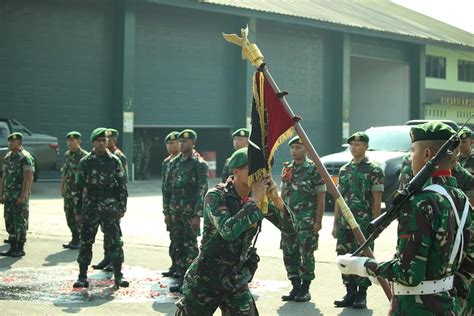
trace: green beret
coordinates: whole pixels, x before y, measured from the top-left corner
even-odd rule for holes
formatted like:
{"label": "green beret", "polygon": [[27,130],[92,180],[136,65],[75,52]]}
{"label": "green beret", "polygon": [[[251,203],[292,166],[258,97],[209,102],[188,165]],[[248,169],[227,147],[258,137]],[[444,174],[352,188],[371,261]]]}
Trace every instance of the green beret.
{"label": "green beret", "polygon": [[298,144],[303,144],[299,136],[294,136],[296,137],[291,138],[288,144],[290,147],[293,144],[297,143]]}
{"label": "green beret", "polygon": [[410,131],[410,135],[412,143],[419,141],[429,140],[448,140],[455,132],[449,125],[445,124],[440,121],[432,121],[419,125],[413,126]]}
{"label": "green beret", "polygon": [[108,128],[107,131],[111,134],[108,136],[113,137],[118,137],[119,135],[119,134],[118,130],[112,128]]}
{"label": "green beret", "polygon": [[246,128],[241,128],[237,130],[232,134],[232,137],[236,137],[237,136],[242,137],[246,137],[248,138],[250,134],[250,131]]}
{"label": "green beret", "polygon": [[169,133],[165,138],[165,143],[169,142],[167,141],[177,140],[180,133],[177,131],[173,131]]}
{"label": "green beret", "polygon": [[197,134],[194,130],[190,129],[186,129],[182,131],[181,131],[178,136],[179,139],[191,139],[196,140],[197,138]]}
{"label": "green beret", "polygon": [[245,147],[235,151],[230,158],[228,164],[229,169],[231,170],[235,168],[239,168],[248,164],[248,156],[247,151],[249,150]]}
{"label": "green beret", "polygon": [[104,127],[100,127],[95,129],[94,129],[91,134],[90,138],[91,142],[95,141],[96,138],[101,137],[108,137],[110,136],[110,132],[105,128]]}
{"label": "green beret", "polygon": [[470,138],[472,134],[472,130],[471,129],[467,127],[463,127],[459,133],[459,137],[462,139]]}
{"label": "green beret", "polygon": [[19,139],[22,140],[23,136],[22,134],[18,132],[14,132],[9,135],[7,139],[8,141],[13,140]]}
{"label": "green beret", "polygon": [[356,141],[360,141],[368,143],[369,141],[369,136],[364,132],[356,132],[350,136],[347,140],[348,145],[351,141],[355,140]]}
{"label": "green beret", "polygon": [[66,137],[67,139],[70,138],[81,138],[81,133],[80,133],[76,131],[72,131],[68,133],[67,133]]}

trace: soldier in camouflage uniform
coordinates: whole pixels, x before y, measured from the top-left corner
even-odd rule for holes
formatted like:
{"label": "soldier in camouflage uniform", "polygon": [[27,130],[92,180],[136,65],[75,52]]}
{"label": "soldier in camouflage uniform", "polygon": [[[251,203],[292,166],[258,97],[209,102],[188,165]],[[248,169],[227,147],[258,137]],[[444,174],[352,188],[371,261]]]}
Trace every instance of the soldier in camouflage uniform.
{"label": "soldier in camouflage uniform", "polygon": [[[246,128],[241,128],[237,130],[232,134],[233,142],[234,151],[242,148],[246,148],[248,145],[248,140],[250,133],[250,131]],[[230,157],[226,159],[223,169],[222,174],[222,182],[225,183],[228,178],[228,177],[232,175],[232,171],[229,169],[228,164]]]}
{"label": "soldier in camouflage uniform", "polygon": [[[107,148],[110,152],[119,158],[122,164],[124,171],[124,178],[127,183],[128,181],[128,164],[126,155],[117,146],[119,133],[116,129],[108,128],[107,130],[109,135],[108,139]],[[103,243],[104,251],[104,258],[97,264],[92,266],[93,269],[99,269],[97,270],[103,269],[108,272],[113,272],[113,265],[107,253],[107,249],[110,249],[110,245],[111,241],[108,237],[110,235],[104,235],[104,245]],[[100,227],[102,232],[104,232],[104,227],[101,225]]]}
{"label": "soldier in camouflage uniform", "polygon": [[120,221],[126,210],[128,191],[123,167],[118,157],[112,154],[107,148],[107,144],[109,133],[106,128],[97,128],[91,134],[91,141],[94,147],[92,152],[87,155],[80,161],[77,182],[76,201],[75,208],[76,220],[82,225],[81,232],[81,246],[77,260],[80,271],[78,279],[74,284],[75,288],[88,287],[87,270],[92,258],[92,247],[100,224],[104,229],[104,239],[109,238],[107,253],[109,259],[113,262],[115,284],[122,287],[126,287],[130,284],[122,277],[121,268],[124,260],[123,245],[121,237]]}
{"label": "soldier in camouflage uniform", "polygon": [[[350,255],[338,257],[338,267],[345,274],[356,274],[362,276],[381,277],[394,282],[394,295],[391,306],[390,315],[459,315],[461,310],[460,305],[466,298],[469,286],[471,284],[474,270],[474,242],[472,238],[472,210],[465,195],[456,187],[456,182],[450,171],[451,157],[447,156],[441,161],[438,168],[424,186],[424,189],[417,192],[403,205],[399,213],[397,251],[393,260],[379,263],[366,257],[350,257]],[[434,156],[444,142],[454,134],[454,130],[446,124],[435,121],[416,126],[411,128],[412,148],[412,165],[414,174],[418,173],[428,160]]]}
{"label": "soldier in camouflage uniform", "polygon": [[[382,194],[384,189],[384,175],[382,169],[368,159],[365,155],[368,148],[369,138],[367,134],[363,132],[357,132],[348,138],[347,142],[350,146],[350,149],[354,159],[340,168],[339,175],[339,184],[338,188],[342,196],[351,210],[363,234],[367,237],[367,227],[371,220],[380,215]],[[357,309],[366,308],[366,292],[371,283],[369,279],[355,276],[342,275],[343,282],[346,287],[346,294],[342,299],[334,301],[335,306],[340,307],[352,307]],[[336,251],[339,256],[347,253],[351,253],[358,248],[358,244],[349,226],[336,205],[335,210],[333,236],[337,238],[337,246]],[[370,247],[373,249],[373,243]]]}
{"label": "soldier in camouflage uniform", "polygon": [[409,182],[413,177],[413,173],[411,165],[411,153],[407,153],[407,154],[403,156],[401,169],[399,177],[399,190],[402,190]]}
{"label": "soldier in camouflage uniform", "polygon": [[22,133],[12,133],[7,137],[8,143],[9,151],[5,156],[2,171],[2,178],[0,184],[0,203],[4,204],[4,216],[6,229],[9,235],[10,247],[8,251],[0,253],[1,256],[21,257],[25,255],[24,248],[28,226],[29,212],[29,197],[31,193],[31,185],[33,180],[34,166],[34,161],[32,155],[22,147]]}
{"label": "soldier in camouflage uniform", "polygon": [[[205,197],[204,216],[204,228],[199,255],[193,262],[186,273],[183,288],[183,296],[177,303],[178,308],[176,312],[177,316],[191,315],[202,316],[213,315],[217,308],[221,309],[223,315],[258,315],[254,300],[248,286],[257,268],[258,257],[252,244],[264,218],[268,219],[279,228],[289,233],[294,232],[288,212],[283,202],[279,196],[274,182],[270,177],[254,183],[249,188],[248,179],[248,169],[247,148],[242,148],[233,154],[229,162],[229,166],[233,171],[233,177],[226,183],[222,183],[210,190]],[[267,214],[263,213],[257,205],[264,197],[266,193],[270,201]]]}
{"label": "soldier in camouflage uniform", "polygon": [[175,254],[176,276],[179,280],[175,286],[170,287],[170,291],[175,292],[179,292],[181,288],[183,276],[192,261],[198,254],[197,241],[197,237],[200,233],[200,217],[202,217],[203,204],[203,200],[208,188],[208,166],[206,162],[195,154],[193,150],[196,142],[197,136],[196,132],[189,129],[185,129],[179,134],[180,152],[170,163],[164,186],[163,207],[165,218],[168,222],[167,224],[170,231],[171,243],[175,249],[171,252]]}
{"label": "soldier in camouflage uniform", "polygon": [[464,127],[459,134],[461,140],[460,151],[458,161],[464,169],[465,168],[468,172],[474,175],[474,153],[471,149],[471,140],[472,132],[468,127]]}
{"label": "soldier in camouflage uniform", "polygon": [[[164,184],[167,182],[167,176],[170,163],[172,159],[176,157],[179,153],[179,143],[178,139],[179,133],[178,131],[171,131],[165,138],[165,142],[167,151],[169,155],[163,160],[162,165],[162,184],[161,188],[163,197],[166,193],[166,188]],[[169,255],[171,259],[172,264],[168,270],[162,273],[163,276],[168,277],[173,276],[177,269],[176,264],[177,259],[175,251],[176,249],[173,243],[171,241],[169,248]],[[174,240],[169,227],[169,215],[165,215],[165,222],[167,229],[170,233],[170,241]],[[164,214],[169,214],[169,210],[164,210]],[[163,204],[163,207],[168,207],[169,205]]]}
{"label": "soldier in camouflage uniform", "polygon": [[72,240],[68,243],[61,245],[65,248],[72,249],[79,249],[80,245],[80,237],[79,226],[75,219],[74,206],[74,193],[76,189],[76,179],[78,172],[79,161],[89,152],[82,149],[80,145],[81,143],[81,134],[75,130],[66,135],[67,144],[69,149],[64,154],[64,161],[61,170],[62,174],[61,183],[61,192],[64,202],[64,211],[66,216],[67,224],[72,234]]}
{"label": "soldier in camouflage uniform", "polygon": [[322,178],[313,162],[307,158],[307,151],[297,135],[289,141],[290,151],[293,159],[291,163],[285,162],[282,170],[281,181],[281,199],[291,208],[296,232],[291,234],[281,232],[281,246],[287,275],[293,286],[291,292],[287,295],[282,296],[281,300],[303,302],[311,299],[309,288],[311,281],[315,278],[314,271],[315,267],[314,252],[318,246],[318,233],[322,226],[322,219],[324,211],[326,187]]}
{"label": "soldier in camouflage uniform", "polygon": [[137,180],[144,180],[142,177],[143,169],[144,153],[145,149],[144,140],[142,135],[142,131],[140,129],[136,129],[134,133],[133,138],[134,138],[133,143],[133,153],[134,175],[134,179]]}

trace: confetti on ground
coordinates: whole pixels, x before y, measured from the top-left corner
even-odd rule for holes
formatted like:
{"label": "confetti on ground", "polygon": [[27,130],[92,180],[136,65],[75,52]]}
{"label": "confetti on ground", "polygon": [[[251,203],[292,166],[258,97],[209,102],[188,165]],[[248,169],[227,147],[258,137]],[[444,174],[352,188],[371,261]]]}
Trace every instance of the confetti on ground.
{"label": "confetti on ground", "polygon": [[[73,289],[73,284],[77,278],[79,268],[71,265],[40,268],[18,268],[0,271],[0,300],[16,300],[42,302],[48,302],[60,305],[64,304],[97,301],[111,301],[119,303],[128,303],[150,301],[157,303],[174,303],[181,296],[177,293],[170,293],[168,288],[176,282],[172,279],[161,276],[161,271],[147,269],[140,267],[124,266],[122,272],[131,285],[127,288],[119,288],[114,285],[113,273],[89,269],[88,273],[89,289]],[[255,280],[248,286],[257,297],[266,292],[275,291],[286,286],[286,282],[269,280]]]}

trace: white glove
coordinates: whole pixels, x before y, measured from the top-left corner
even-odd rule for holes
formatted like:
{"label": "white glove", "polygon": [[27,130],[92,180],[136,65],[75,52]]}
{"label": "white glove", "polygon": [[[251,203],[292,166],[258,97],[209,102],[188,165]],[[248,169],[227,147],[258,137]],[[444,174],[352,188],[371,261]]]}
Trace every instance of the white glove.
{"label": "white glove", "polygon": [[345,254],[345,255],[337,257],[337,265],[340,270],[342,274],[354,275],[358,275],[362,277],[370,277],[365,266],[366,261],[370,259],[367,257],[352,257],[351,254]]}

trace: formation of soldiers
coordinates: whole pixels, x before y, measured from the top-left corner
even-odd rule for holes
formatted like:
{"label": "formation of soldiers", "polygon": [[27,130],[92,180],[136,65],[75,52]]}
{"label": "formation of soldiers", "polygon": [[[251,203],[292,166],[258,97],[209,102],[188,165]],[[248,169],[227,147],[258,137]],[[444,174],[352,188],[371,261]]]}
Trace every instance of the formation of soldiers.
{"label": "formation of soldiers", "polygon": [[[284,264],[293,289],[281,300],[300,302],[310,301],[309,287],[315,276],[315,258],[325,205],[326,186],[300,139],[295,137],[288,141],[292,162],[284,163],[281,173],[281,194],[271,176],[249,185],[247,151],[249,131],[241,128],[232,134],[235,152],[225,162],[222,182],[208,191],[208,165],[195,149],[198,134],[191,129],[169,133],[164,140],[169,155],[162,163],[162,186],[164,219],[170,235],[169,254],[172,266],[162,275],[175,278],[177,283],[169,290],[181,292],[183,296],[177,303],[176,315],[212,315],[219,307],[225,315],[259,315],[248,286],[257,268],[259,259],[254,246],[265,217],[280,229]],[[334,302],[335,307],[367,308],[367,289],[379,276],[392,282],[394,293],[390,313],[396,315],[470,315],[473,303],[472,278],[474,270],[474,239],[472,235],[472,212],[474,157],[471,151],[471,131],[466,128],[460,132],[461,145],[443,160],[423,189],[413,195],[400,212],[396,253],[393,260],[381,263],[369,258],[351,255],[358,246],[347,223],[336,205],[332,236],[337,239],[337,261],[347,293]],[[87,270],[92,258],[92,247],[99,225],[104,233],[104,258],[95,268],[113,270],[116,285],[125,287],[129,284],[120,270],[124,259],[120,226],[127,205],[126,158],[116,146],[118,131],[99,127],[90,134],[94,149],[89,153],[80,148],[81,135],[77,132],[67,133],[68,148],[62,170],[61,192],[64,198],[64,210],[73,239],[63,247],[79,250],[78,260],[80,273],[74,287],[88,287]],[[346,139],[353,159],[340,168],[338,188],[365,236],[369,222],[380,215],[384,180],[383,170],[366,156],[370,141],[367,134],[358,131]],[[31,155],[21,147],[21,134],[15,133],[8,137],[10,151],[6,156],[0,188],[1,203],[5,203],[5,222],[9,235],[10,249],[1,255],[23,256],[28,219],[28,201],[34,169]],[[401,188],[435,155],[441,144],[456,132],[441,122],[431,122],[411,128],[412,153],[404,157],[400,178]],[[266,195],[269,201],[268,211],[258,208]],[[201,217],[203,221],[202,241],[198,250],[197,238],[201,233]]]}

